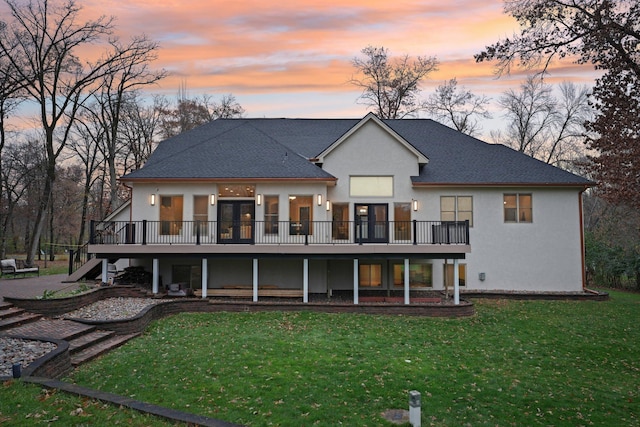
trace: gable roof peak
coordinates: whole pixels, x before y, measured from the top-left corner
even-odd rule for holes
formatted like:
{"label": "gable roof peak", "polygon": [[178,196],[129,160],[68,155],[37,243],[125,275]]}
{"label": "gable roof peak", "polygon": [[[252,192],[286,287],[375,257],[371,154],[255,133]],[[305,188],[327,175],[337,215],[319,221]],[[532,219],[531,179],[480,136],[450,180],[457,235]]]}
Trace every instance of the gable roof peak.
{"label": "gable roof peak", "polygon": [[377,125],[393,138],[417,157],[418,164],[422,165],[426,164],[430,161],[427,156],[421,152],[403,137],[372,112],[369,112],[351,128],[319,154],[316,159],[319,163],[323,162],[325,157],[351,136],[370,122],[373,122]]}

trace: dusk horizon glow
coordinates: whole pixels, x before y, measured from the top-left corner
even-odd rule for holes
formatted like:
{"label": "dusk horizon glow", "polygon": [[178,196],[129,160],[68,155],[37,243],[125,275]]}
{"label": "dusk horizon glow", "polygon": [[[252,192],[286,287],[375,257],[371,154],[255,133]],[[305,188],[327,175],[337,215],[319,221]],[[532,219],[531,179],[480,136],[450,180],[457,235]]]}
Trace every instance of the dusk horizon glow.
{"label": "dusk horizon glow", "polygon": [[[215,99],[232,93],[245,110],[245,117],[358,118],[367,114],[367,107],[357,102],[361,90],[349,82],[355,72],[351,62],[367,45],[387,47],[391,56],[436,56],[440,66],[421,84],[425,98],[446,80],[457,77],[458,85],[492,99],[491,110],[498,115],[497,99],[505,90],[518,88],[528,73],[521,70],[497,77],[493,63],[475,63],[473,56],[487,46],[518,31],[518,22],[503,13],[503,2],[496,0],[455,0],[446,3],[410,0],[391,2],[354,0],[317,2],[284,0],[277,2],[251,0],[244,2],[148,0],[116,1],[80,0],[81,18],[85,20],[105,15],[115,17],[116,35],[124,40],[142,34],[159,43],[158,58],[150,67],[169,71],[169,76],[156,85],[144,89],[145,93],[162,94],[174,100],[181,86],[185,86],[189,97],[209,94]],[[546,78],[550,84],[565,81],[593,86],[595,73],[590,65],[576,65],[567,60],[551,67]]]}

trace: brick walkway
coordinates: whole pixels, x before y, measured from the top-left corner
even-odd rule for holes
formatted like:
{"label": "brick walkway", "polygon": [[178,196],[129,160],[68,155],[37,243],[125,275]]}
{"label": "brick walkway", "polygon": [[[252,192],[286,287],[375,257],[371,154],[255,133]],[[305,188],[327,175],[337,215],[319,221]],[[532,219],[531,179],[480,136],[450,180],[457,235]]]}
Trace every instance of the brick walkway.
{"label": "brick walkway", "polygon": [[45,290],[53,291],[66,290],[74,290],[78,285],[77,283],[67,283],[63,282],[68,276],[64,274],[35,277],[17,278],[0,278],[0,298],[6,296],[25,298],[32,298],[43,295]]}
{"label": "brick walkway", "polygon": [[68,341],[95,328],[94,326],[84,324],[68,320],[56,319],[49,319],[45,318],[31,323],[26,324],[10,329],[5,332],[15,335],[23,336],[31,338],[49,338],[60,339]]}

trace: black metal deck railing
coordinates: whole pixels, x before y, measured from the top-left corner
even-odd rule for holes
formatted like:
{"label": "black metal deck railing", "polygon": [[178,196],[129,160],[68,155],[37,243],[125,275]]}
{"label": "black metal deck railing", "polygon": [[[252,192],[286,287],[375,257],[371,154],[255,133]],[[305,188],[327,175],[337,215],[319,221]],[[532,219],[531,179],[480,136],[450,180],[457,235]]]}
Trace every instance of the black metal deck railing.
{"label": "black metal deck railing", "polygon": [[326,245],[353,244],[368,244],[375,243],[413,245],[456,244],[469,245],[469,221],[387,221],[374,223],[362,221],[312,221],[306,222],[284,221],[241,221],[237,222],[225,221],[125,221],[91,222],[90,244],[137,244],[141,245],[184,244],[202,245],[209,244],[302,245],[322,244]]}

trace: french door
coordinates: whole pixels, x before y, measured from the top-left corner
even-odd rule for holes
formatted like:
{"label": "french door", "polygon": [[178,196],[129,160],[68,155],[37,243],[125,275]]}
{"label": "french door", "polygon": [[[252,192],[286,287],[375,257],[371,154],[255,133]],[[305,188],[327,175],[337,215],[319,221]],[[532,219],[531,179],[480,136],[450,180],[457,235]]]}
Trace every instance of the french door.
{"label": "french door", "polygon": [[388,204],[355,204],[355,234],[357,242],[368,243],[388,243]]}
{"label": "french door", "polygon": [[253,201],[219,201],[218,206],[218,242],[227,244],[234,243],[250,244],[254,243],[254,234],[255,206]]}

